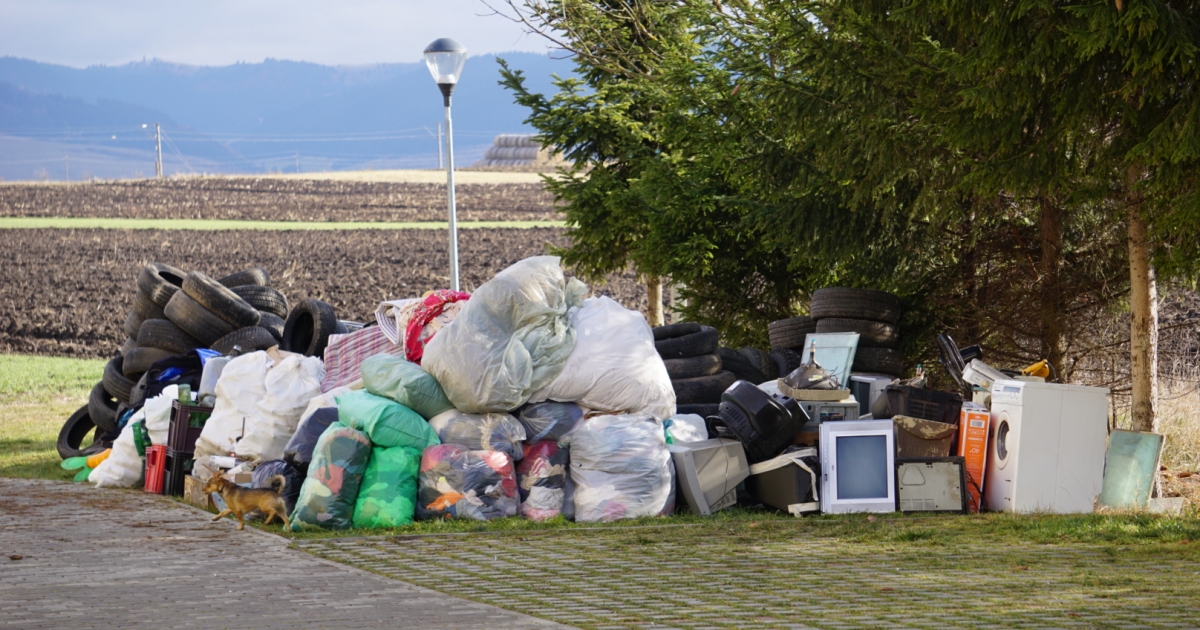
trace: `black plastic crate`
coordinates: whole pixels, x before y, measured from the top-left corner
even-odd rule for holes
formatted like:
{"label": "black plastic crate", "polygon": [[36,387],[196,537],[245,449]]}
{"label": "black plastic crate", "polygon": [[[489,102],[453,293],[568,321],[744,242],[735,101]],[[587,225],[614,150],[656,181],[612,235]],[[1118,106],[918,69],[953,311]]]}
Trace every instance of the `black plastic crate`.
{"label": "black plastic crate", "polygon": [[963,399],[960,394],[898,385],[888,385],[885,390],[890,412],[893,416],[900,415],[958,425]]}
{"label": "black plastic crate", "polygon": [[190,473],[194,462],[191,454],[168,454],[166,461],[166,468],[162,487],[164,495],[183,496],[185,479]]}
{"label": "black plastic crate", "polygon": [[[203,425],[211,414],[214,408],[204,406],[185,404],[177,400],[172,402],[172,407],[167,444],[169,455],[190,455],[194,453],[195,445],[203,429]],[[200,426],[191,426],[194,417],[199,421]]]}

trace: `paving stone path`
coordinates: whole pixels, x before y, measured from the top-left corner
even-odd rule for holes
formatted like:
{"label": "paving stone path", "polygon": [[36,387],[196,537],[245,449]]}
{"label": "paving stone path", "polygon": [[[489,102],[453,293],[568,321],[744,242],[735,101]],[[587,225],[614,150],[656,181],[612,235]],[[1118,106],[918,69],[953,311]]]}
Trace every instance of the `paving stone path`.
{"label": "paving stone path", "polygon": [[85,485],[35,480],[0,479],[0,628],[84,630],[90,628],[189,628],[255,630],[309,628],[514,628],[556,627],[553,623],[447,595],[320,559],[292,548],[286,539],[249,529],[238,533],[232,520],[212,524],[203,512],[171,500],[134,491],[98,490]]}

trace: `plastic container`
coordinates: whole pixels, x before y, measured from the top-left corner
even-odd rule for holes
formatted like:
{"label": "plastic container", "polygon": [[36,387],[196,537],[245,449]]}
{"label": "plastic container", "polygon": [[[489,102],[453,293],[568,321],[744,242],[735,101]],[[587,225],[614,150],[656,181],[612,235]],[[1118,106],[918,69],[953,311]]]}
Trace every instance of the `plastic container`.
{"label": "plastic container", "polygon": [[145,460],[145,479],[144,490],[149,493],[162,494],[166,468],[167,450],[164,445],[154,445],[147,448]]}
{"label": "plastic container", "polygon": [[963,401],[961,394],[897,385],[889,385],[885,389],[891,416],[901,415],[950,424],[958,424]]}
{"label": "plastic container", "polygon": [[192,458],[190,454],[171,455],[168,451],[162,483],[162,494],[173,496],[184,496],[186,479],[191,471],[192,465]]}
{"label": "plastic container", "polygon": [[950,456],[958,430],[958,423],[952,424],[899,415],[892,418],[896,433],[897,457],[906,459],[923,458],[941,458]]}
{"label": "plastic container", "polygon": [[224,368],[232,359],[229,357],[216,357],[207,360],[204,365],[198,392],[199,397],[203,397],[207,395],[214,395],[217,382]]}
{"label": "plastic container", "polygon": [[171,455],[192,455],[195,449],[195,445],[203,430],[204,423],[212,413],[213,408],[197,405],[184,404],[176,400],[172,402],[172,413],[169,426],[167,445]]}

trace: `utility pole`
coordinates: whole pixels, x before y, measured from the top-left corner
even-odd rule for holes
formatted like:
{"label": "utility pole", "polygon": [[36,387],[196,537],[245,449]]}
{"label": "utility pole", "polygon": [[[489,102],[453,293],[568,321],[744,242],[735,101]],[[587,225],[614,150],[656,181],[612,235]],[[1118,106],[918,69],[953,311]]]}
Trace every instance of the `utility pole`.
{"label": "utility pole", "polygon": [[295,155],[296,165],[296,173],[300,173],[300,160],[298,150]]}
{"label": "utility pole", "polygon": [[69,171],[69,154],[64,156],[65,168],[65,177],[66,181],[70,182]]}
{"label": "utility pole", "polygon": [[155,127],[156,153],[156,178],[163,178],[163,167],[161,145],[161,135],[160,124],[156,122]]}

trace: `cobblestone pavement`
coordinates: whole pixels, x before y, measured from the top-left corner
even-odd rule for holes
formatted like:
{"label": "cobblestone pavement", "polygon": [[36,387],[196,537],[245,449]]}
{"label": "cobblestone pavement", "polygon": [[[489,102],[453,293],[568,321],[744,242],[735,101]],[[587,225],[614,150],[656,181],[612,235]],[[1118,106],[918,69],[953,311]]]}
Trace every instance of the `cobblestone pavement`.
{"label": "cobblestone pavement", "polygon": [[818,627],[822,628],[881,627],[1200,627],[1200,568],[1193,554],[1173,554],[1169,551],[1087,545],[961,546],[922,545],[919,539],[898,544],[866,544],[800,535],[756,542],[752,531],[739,534],[690,533],[687,527],[633,531],[558,531],[391,538],[301,540],[295,545],[320,556],[460,596],[587,628]]}
{"label": "cobblestone pavement", "polygon": [[254,630],[282,628],[509,628],[552,627],[552,623],[388,579],[291,549],[284,538],[248,529],[239,533],[233,520],[212,523],[203,512],[171,500],[133,491],[98,490],[88,486],[37,480],[0,479],[0,628],[58,628],[76,630],[91,628],[189,628]]}

